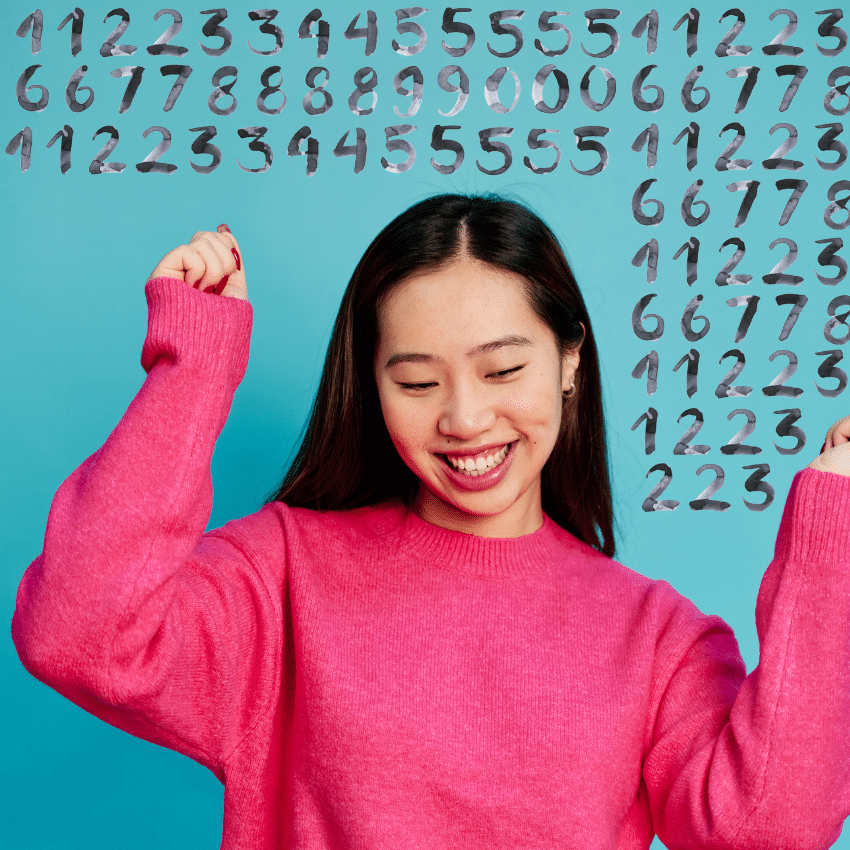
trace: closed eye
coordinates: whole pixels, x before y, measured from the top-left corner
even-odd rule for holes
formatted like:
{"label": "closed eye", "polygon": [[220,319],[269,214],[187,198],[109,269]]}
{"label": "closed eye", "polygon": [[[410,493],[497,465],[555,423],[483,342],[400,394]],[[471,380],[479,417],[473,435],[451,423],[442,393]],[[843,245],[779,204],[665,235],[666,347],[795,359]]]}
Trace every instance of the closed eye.
{"label": "closed eye", "polygon": [[498,378],[507,377],[512,374],[517,372],[524,368],[524,365],[520,365],[509,369],[503,370],[492,374],[487,377],[496,377]]}
{"label": "closed eye", "polygon": [[[398,382],[398,386],[405,390],[414,391],[425,391],[433,387],[437,386],[437,382],[414,383]],[[506,378],[524,368],[525,363],[512,368],[500,371],[487,375],[488,378]]]}

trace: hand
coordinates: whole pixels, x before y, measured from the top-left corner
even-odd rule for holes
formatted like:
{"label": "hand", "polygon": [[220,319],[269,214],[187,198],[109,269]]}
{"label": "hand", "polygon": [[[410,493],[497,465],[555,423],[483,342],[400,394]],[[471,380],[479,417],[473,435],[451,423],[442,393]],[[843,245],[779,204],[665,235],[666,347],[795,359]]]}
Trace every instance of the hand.
{"label": "hand", "polygon": [[817,470],[850,476],[850,415],[838,421],[828,430],[822,452],[815,460],[810,463],[809,467]]}
{"label": "hand", "polygon": [[217,232],[196,232],[188,245],[181,245],[166,254],[151,274],[148,280],[161,276],[177,278],[202,291],[247,300],[247,288],[245,272],[238,244],[226,225],[220,225]]}

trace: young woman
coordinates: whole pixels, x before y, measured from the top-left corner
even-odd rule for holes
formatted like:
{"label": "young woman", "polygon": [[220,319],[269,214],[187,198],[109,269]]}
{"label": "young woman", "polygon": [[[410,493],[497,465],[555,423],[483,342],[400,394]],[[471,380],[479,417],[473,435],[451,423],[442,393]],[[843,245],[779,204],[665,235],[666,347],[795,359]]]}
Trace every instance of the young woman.
{"label": "young woman", "polygon": [[284,848],[647,848],[655,832],[669,847],[822,848],[834,842],[850,809],[850,452],[848,419],[830,428],[822,455],[795,478],[756,610],[762,657],[748,677],[729,626],[700,612],[666,583],[649,580],[610,560],[614,549],[598,364],[589,318],[563,253],[548,228],[524,207],[496,198],[446,195],[414,205],[379,234],[357,266],[341,306],[304,443],[276,498],[253,515],[204,535],[211,504],[210,456],[247,362],[251,315],[239,245],[224,225],[168,253],[148,281],[149,329],[143,352],[146,382],[106,444],[62,484],[51,509],[43,552],[22,578],[12,632],[22,660],[32,673],[101,719],[205,763],[225,784],[223,848]]}

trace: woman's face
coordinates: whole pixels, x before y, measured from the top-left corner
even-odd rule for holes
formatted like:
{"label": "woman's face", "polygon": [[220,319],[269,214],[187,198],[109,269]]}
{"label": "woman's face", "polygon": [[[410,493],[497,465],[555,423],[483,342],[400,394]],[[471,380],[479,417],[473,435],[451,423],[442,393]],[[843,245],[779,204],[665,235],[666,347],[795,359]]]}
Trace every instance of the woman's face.
{"label": "woman's face", "polygon": [[559,436],[563,406],[563,392],[569,390],[580,360],[577,349],[562,357],[553,331],[535,314],[528,300],[525,281],[520,276],[465,257],[399,283],[379,305],[377,348],[374,369],[381,405],[388,432],[402,459],[421,481],[413,510],[424,520],[446,528],[492,537],[515,537],[534,532],[542,525],[541,471]]}

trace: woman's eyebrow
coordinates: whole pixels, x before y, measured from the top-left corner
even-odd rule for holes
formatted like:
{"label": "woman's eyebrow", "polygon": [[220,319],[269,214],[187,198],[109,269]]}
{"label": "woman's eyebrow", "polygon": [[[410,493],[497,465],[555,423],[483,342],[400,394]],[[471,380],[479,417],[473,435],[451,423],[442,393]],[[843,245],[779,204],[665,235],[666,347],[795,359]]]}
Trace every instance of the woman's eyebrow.
{"label": "woman's eyebrow", "polygon": [[[502,338],[484,343],[467,352],[467,358],[484,353],[489,353],[503,347],[512,346],[532,346],[533,342],[528,338],[516,335],[509,335]],[[400,353],[392,356],[385,365],[386,370],[402,362],[424,363],[442,362],[443,358],[432,354],[412,353]]]}

